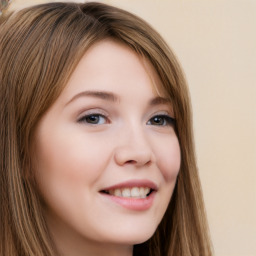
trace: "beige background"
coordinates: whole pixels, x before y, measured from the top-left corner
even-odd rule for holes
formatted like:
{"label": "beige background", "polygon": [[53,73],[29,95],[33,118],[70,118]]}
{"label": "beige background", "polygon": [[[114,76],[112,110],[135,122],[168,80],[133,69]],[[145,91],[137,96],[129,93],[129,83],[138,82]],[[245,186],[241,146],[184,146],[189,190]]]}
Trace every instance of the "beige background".
{"label": "beige background", "polygon": [[[256,0],[227,1],[200,0],[106,0],[101,2],[109,3],[129,10],[144,18],[156,28],[169,43],[179,58],[185,71],[190,88],[194,114],[194,124],[198,162],[204,193],[211,233],[216,256],[256,256]],[[12,8],[19,8],[28,4],[46,1],[13,0]]]}

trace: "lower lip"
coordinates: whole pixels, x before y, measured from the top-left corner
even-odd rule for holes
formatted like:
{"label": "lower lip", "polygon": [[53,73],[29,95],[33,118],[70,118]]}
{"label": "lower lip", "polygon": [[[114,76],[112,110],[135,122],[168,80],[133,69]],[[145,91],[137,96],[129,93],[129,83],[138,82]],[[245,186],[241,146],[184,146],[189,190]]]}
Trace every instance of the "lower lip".
{"label": "lower lip", "polygon": [[154,200],[155,194],[157,192],[152,192],[150,195],[145,198],[135,198],[119,197],[111,195],[105,194],[101,194],[105,197],[115,202],[116,204],[121,205],[121,206],[130,210],[140,211],[144,211],[149,209],[152,205]]}

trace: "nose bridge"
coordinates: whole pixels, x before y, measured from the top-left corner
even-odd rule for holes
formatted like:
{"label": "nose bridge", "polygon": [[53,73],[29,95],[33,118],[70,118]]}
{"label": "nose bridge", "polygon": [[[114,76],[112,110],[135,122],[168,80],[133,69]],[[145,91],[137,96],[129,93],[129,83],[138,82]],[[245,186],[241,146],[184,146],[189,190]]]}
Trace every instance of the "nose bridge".
{"label": "nose bridge", "polygon": [[151,145],[150,141],[142,124],[129,122],[131,123],[125,125],[120,131],[116,150],[115,154],[115,158],[116,162],[120,165],[129,164],[133,164],[137,166],[141,166],[150,163],[154,161],[154,156]]}
{"label": "nose bridge", "polygon": [[140,148],[141,149],[148,150],[151,148],[150,145],[150,141],[148,136],[144,125],[138,121],[134,121],[127,124],[126,125],[126,129],[123,129],[124,135],[124,139],[126,140],[126,144],[129,146],[134,147],[138,149]]}

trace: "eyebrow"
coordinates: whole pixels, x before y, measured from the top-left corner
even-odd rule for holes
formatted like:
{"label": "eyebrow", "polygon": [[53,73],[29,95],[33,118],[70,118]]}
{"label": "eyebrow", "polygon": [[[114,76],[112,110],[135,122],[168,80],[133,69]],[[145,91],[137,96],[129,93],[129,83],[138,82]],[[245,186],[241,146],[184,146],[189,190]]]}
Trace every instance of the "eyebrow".
{"label": "eyebrow", "polygon": [[153,98],[150,102],[149,105],[154,106],[158,105],[171,104],[171,100],[170,99],[158,96],[158,97]]}
{"label": "eyebrow", "polygon": [[119,101],[119,97],[114,94],[110,92],[100,91],[84,91],[82,92],[77,94],[68,101],[66,105],[81,97],[91,97],[100,99],[108,101],[116,102]]}
{"label": "eyebrow", "polygon": [[[66,105],[70,104],[72,102],[81,97],[91,97],[100,99],[112,102],[116,102],[120,101],[120,97],[111,92],[101,91],[84,91],[77,94],[68,101]],[[152,106],[160,105],[165,104],[171,104],[171,100],[170,99],[158,96],[150,100],[149,105]]]}

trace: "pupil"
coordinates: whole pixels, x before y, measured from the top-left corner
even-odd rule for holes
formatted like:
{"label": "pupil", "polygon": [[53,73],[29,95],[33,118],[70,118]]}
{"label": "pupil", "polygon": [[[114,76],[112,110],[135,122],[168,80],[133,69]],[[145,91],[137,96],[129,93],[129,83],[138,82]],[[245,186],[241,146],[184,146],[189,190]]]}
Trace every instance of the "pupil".
{"label": "pupil", "polygon": [[99,117],[94,115],[89,116],[87,118],[87,122],[92,123],[98,123]]}
{"label": "pupil", "polygon": [[155,117],[154,119],[154,123],[159,124],[163,123],[162,122],[162,118],[160,117]]}

